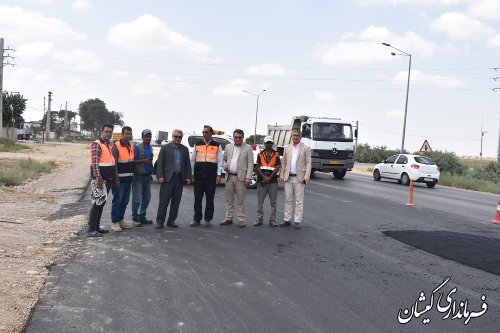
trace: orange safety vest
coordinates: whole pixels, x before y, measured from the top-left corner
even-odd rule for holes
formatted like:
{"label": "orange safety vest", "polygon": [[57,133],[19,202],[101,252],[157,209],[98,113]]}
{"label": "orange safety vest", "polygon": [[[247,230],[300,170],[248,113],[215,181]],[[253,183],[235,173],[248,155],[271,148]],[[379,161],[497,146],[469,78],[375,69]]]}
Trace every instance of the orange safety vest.
{"label": "orange safety vest", "polygon": [[[102,141],[98,140],[97,140],[93,142],[99,145],[101,149],[101,153],[99,157],[99,167],[106,167],[113,166],[115,165],[115,161],[114,157],[111,152],[111,149],[105,144],[100,142]],[[92,164],[92,144],[89,146],[91,147],[90,154],[90,161]]]}
{"label": "orange safety vest", "polygon": [[219,147],[220,146],[200,144],[202,145],[197,145],[195,146],[196,154],[196,162],[200,162],[217,163],[217,155]]}
{"label": "orange safety vest", "polygon": [[272,172],[276,169],[277,159],[279,155],[275,150],[272,154],[271,159],[267,163],[265,156],[265,150],[263,150],[259,153],[260,155],[260,169],[263,170],[268,170]]}
{"label": "orange safety vest", "polygon": [[118,171],[118,175],[120,178],[127,177],[133,177],[133,171],[134,151],[132,146],[123,146],[120,141],[115,142],[118,153],[118,162],[117,167]]}

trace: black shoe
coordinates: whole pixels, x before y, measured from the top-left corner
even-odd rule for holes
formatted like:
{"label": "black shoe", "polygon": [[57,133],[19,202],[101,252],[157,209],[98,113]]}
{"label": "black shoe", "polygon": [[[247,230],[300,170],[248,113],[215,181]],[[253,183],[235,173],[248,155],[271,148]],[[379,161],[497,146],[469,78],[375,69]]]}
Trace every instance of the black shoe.
{"label": "black shoe", "polygon": [[97,231],[87,231],[86,236],[89,237],[103,237],[103,235]]}
{"label": "black shoe", "polygon": [[287,227],[291,226],[291,222],[285,221],[281,223],[277,226],[282,227]]}
{"label": "black shoe", "polygon": [[294,228],[296,229],[300,229],[301,228],[301,224],[299,223],[294,223]]}
{"label": "black shoe", "polygon": [[145,217],[139,217],[139,222],[143,224],[152,224],[153,222],[153,221],[148,219]]}
{"label": "black shoe", "polygon": [[180,226],[174,222],[172,223],[167,223],[167,226],[173,228],[177,228]]}
{"label": "black shoe", "polygon": [[164,225],[162,224],[156,224],[158,225],[154,228],[157,229],[163,229],[164,227]]}
{"label": "black shoe", "polygon": [[190,227],[195,227],[200,226],[200,221],[193,221],[190,225]]}
{"label": "black shoe", "polygon": [[96,231],[101,234],[105,234],[109,233],[109,230],[105,229],[101,229],[101,228]]}

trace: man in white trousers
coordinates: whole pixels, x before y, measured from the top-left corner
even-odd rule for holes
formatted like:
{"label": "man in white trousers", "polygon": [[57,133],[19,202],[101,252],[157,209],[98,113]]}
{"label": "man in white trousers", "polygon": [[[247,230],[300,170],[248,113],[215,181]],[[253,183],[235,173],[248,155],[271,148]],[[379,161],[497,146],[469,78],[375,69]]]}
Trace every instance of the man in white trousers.
{"label": "man in white trousers", "polygon": [[311,151],[310,147],[300,142],[302,137],[300,130],[292,130],[292,143],[284,148],[284,152],[282,160],[282,169],[280,178],[280,182],[285,182],[285,203],[284,220],[278,227],[290,227],[293,217],[295,229],[300,229],[303,215],[303,211],[304,189],[310,180],[311,166]]}

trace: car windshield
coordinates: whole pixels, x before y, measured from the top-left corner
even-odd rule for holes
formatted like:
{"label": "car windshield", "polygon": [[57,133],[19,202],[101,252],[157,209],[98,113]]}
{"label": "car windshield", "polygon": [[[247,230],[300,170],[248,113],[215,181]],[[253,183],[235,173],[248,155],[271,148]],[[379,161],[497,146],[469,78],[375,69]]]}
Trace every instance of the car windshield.
{"label": "car windshield", "polygon": [[435,163],[431,158],[423,156],[415,156],[414,158],[416,162],[421,164],[428,165],[435,165]]}
{"label": "car windshield", "polygon": [[334,141],[353,142],[352,129],[351,124],[331,123],[323,123],[317,122],[313,124],[313,140],[322,141]]}

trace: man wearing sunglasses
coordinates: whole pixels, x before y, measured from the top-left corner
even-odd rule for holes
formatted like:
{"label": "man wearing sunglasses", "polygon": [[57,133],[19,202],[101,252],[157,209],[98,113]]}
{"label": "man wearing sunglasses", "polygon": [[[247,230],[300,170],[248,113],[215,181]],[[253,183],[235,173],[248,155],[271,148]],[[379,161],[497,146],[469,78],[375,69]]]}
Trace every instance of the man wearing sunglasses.
{"label": "man wearing sunglasses", "polygon": [[156,176],[160,183],[159,203],[157,213],[156,222],[157,224],[156,229],[163,229],[167,211],[169,204],[171,204],[169,215],[167,221],[167,226],[177,229],[178,225],[175,222],[181,200],[184,183],[190,184],[192,176],[191,165],[189,158],[189,152],[187,147],[181,144],[183,135],[183,131],[179,129],[174,129],[172,136],[172,141],[161,148],[158,158]]}
{"label": "man wearing sunglasses", "polygon": [[226,173],[225,183],[226,197],[226,217],[219,225],[228,225],[232,224],[234,205],[234,197],[236,194],[237,200],[237,215],[239,223],[239,227],[242,228],[246,225],[245,219],[246,205],[246,189],[251,183],[251,179],[253,171],[253,153],[251,147],[247,144],[243,142],[244,138],[244,132],[240,129],[236,129],[233,133],[234,142],[226,146],[223,157],[223,166]]}

